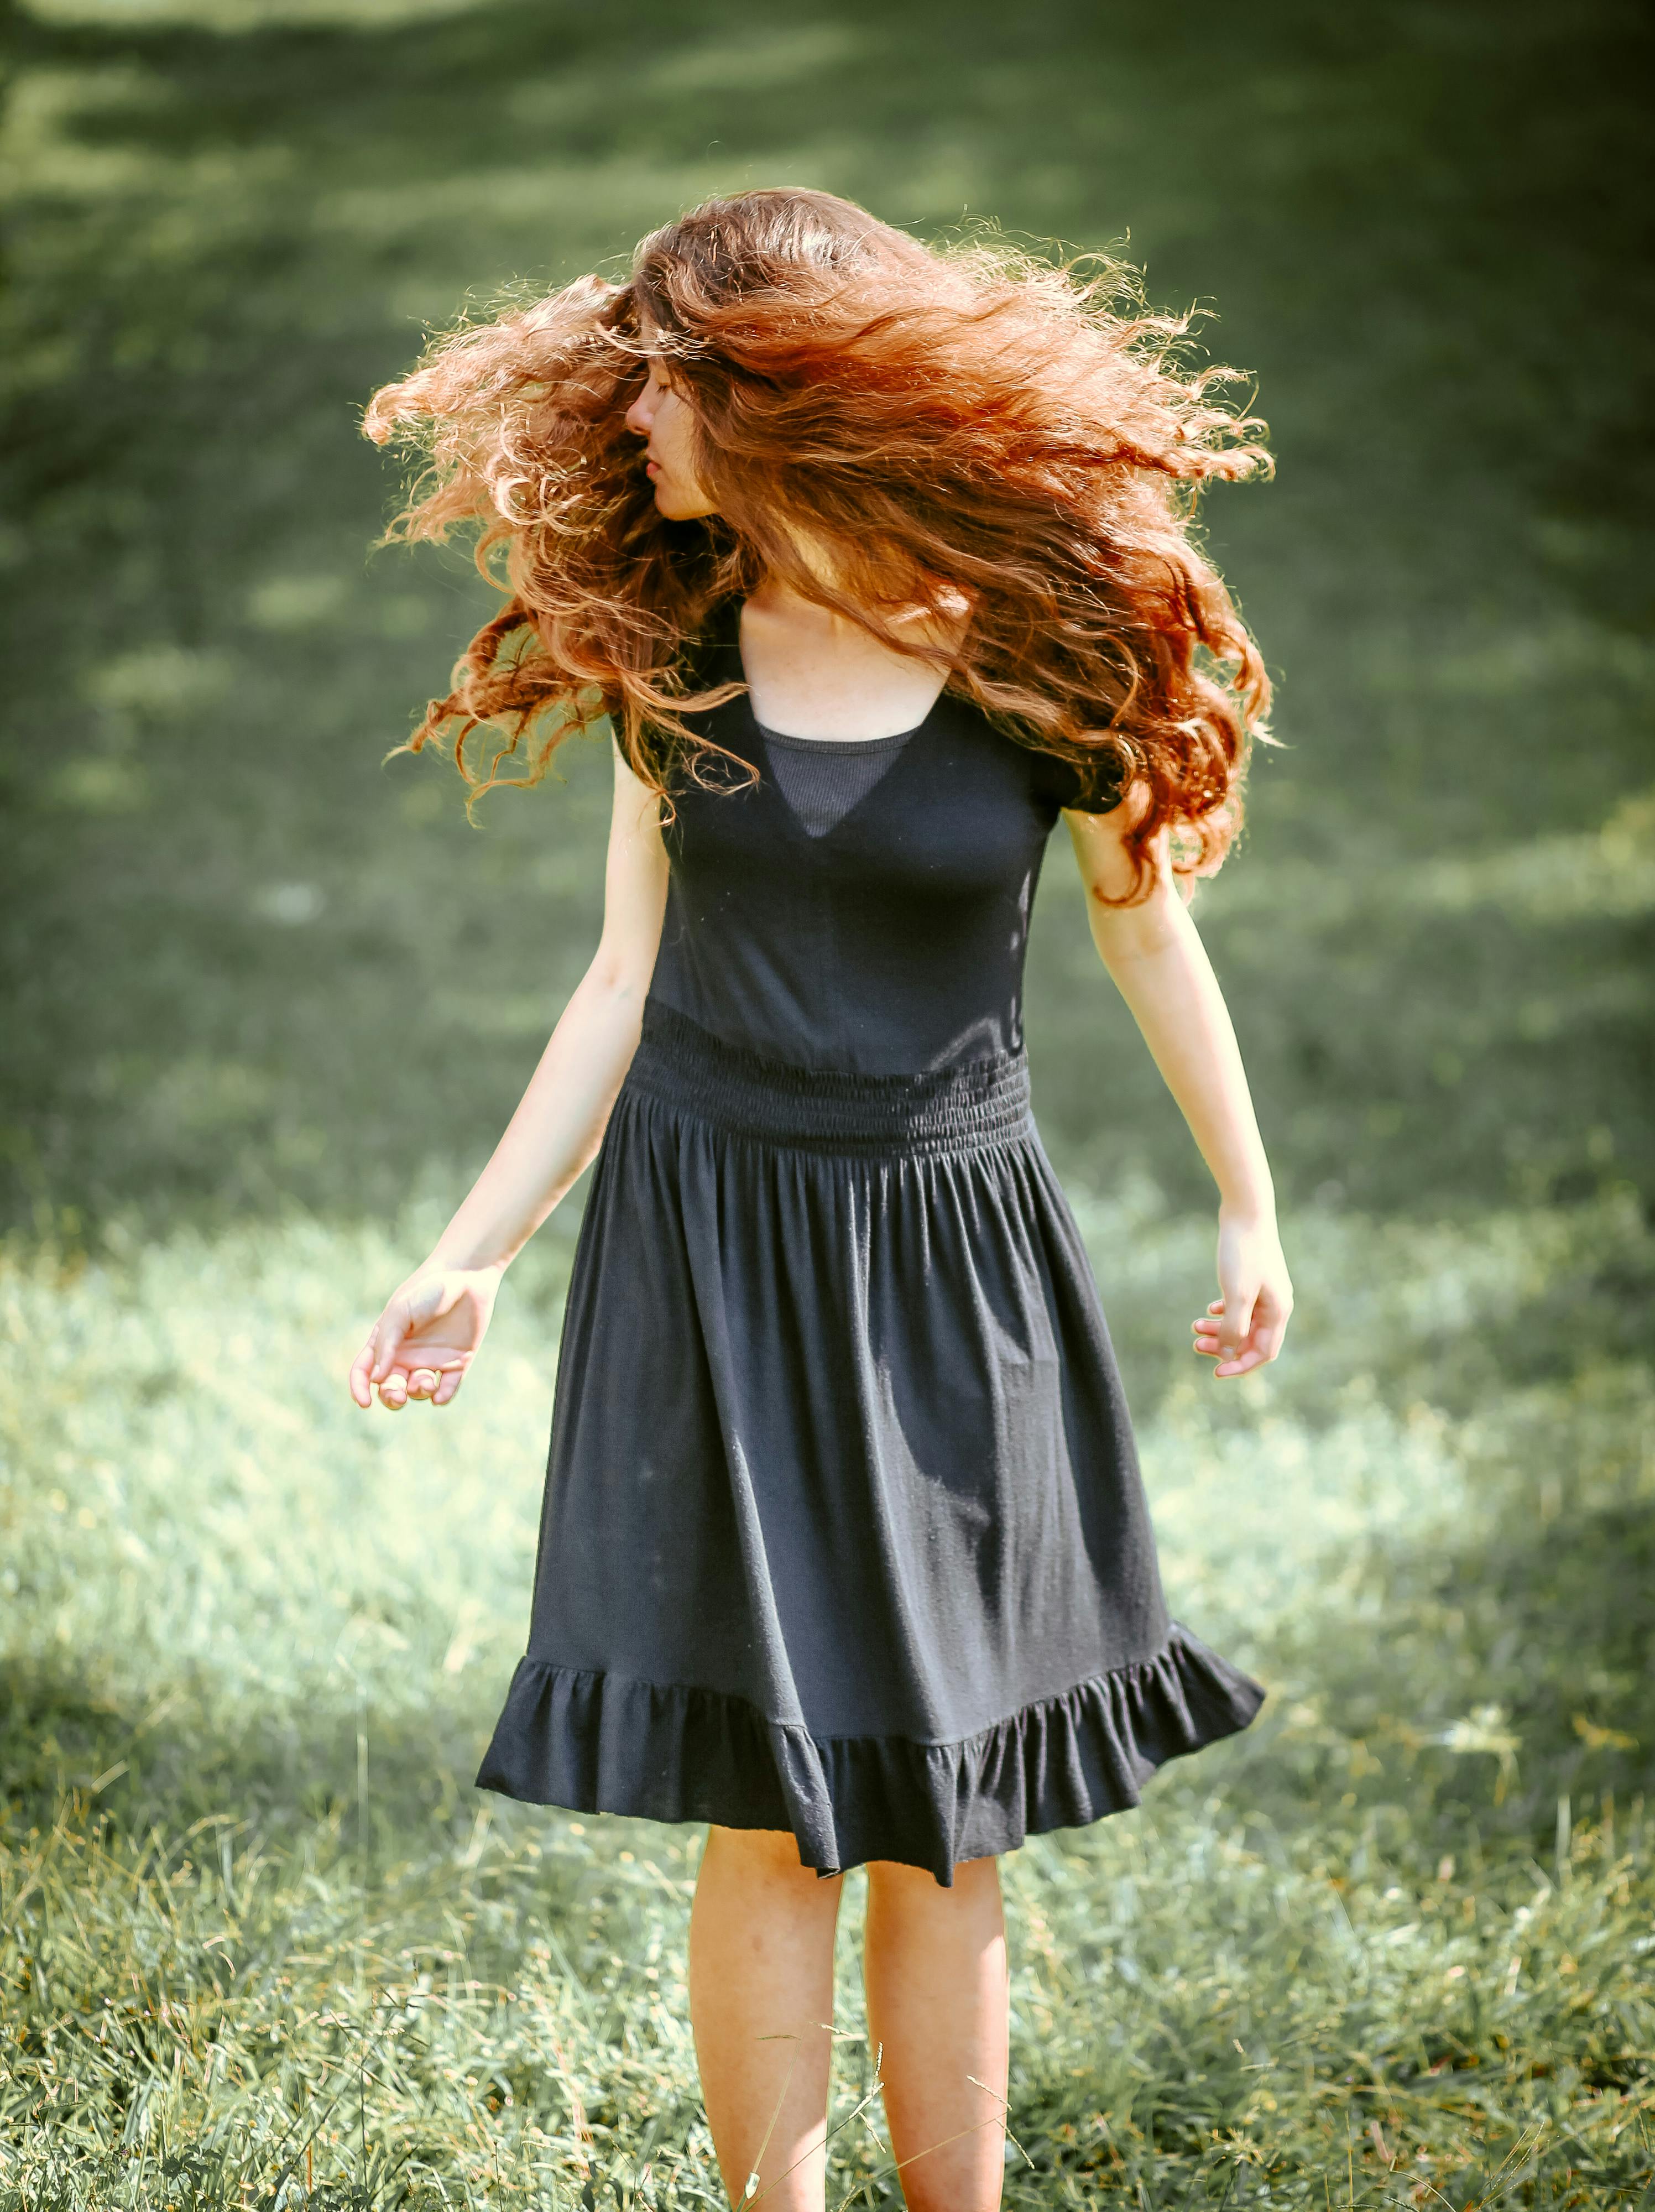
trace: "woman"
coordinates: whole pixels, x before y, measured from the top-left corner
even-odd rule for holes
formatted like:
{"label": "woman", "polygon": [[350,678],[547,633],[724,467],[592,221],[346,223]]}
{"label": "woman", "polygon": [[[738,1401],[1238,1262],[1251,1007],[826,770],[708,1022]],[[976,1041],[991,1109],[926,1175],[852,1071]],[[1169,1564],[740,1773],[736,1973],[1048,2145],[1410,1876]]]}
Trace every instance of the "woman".
{"label": "woman", "polygon": [[[1125,1407],[1084,1250],[1029,1116],[1019,999],[1029,908],[1049,831],[1067,816],[1104,964],[1126,996],[1220,1188],[1219,1298],[1195,1325],[1195,1346],[1230,1378],[1276,1357],[1291,1303],[1268,1172],[1230,1025],[1178,888],[1222,856],[1268,689],[1256,651],[1187,530],[1190,491],[1263,465],[1263,450],[1176,362],[1177,325],[1126,317],[1062,274],[983,249],[943,257],[827,194],[776,190],[712,203],[643,241],[626,285],[589,281],[447,341],[372,405],[369,434],[419,436],[433,465],[402,526],[417,538],[481,521],[481,562],[502,551],[508,600],[414,741],[453,726],[461,770],[484,788],[514,754],[537,778],[560,738],[607,715],[615,748],[603,937],[497,1151],[432,1253],[392,1297],[352,1371],[357,1404],[449,1403],[480,1346],[503,1269],[595,1155],[568,1302],[530,1638],[478,1780],[530,1802],[711,1824],[691,1922],[691,2005],[709,2118],[729,2193],[796,2212],[824,2203],[834,1928],[843,1870],[868,1866],[866,1988],[895,2156],[915,2212],[981,2212],[1000,2202],[1007,2069],[1007,1970],[996,1856],[1030,1833],[1121,1810],[1158,1764],[1247,1725],[1263,1692],[1165,1617]],[[487,772],[470,758],[479,729],[503,733]]]}

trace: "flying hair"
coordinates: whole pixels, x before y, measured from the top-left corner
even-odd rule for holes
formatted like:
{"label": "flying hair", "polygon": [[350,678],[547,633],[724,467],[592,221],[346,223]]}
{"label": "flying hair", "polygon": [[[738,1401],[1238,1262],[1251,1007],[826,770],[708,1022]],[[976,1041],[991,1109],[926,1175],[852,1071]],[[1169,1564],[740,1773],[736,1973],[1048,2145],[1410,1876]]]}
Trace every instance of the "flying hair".
{"label": "flying hair", "polygon": [[[375,394],[364,421],[370,439],[410,442],[425,465],[389,535],[412,541],[474,531],[478,563],[504,595],[410,741],[447,738],[473,798],[502,782],[538,782],[560,743],[607,718],[633,773],[668,799],[677,773],[727,781],[729,759],[691,718],[739,689],[703,684],[699,649],[715,608],[770,576],[903,652],[940,662],[949,690],[977,703],[1013,741],[1094,767],[1133,789],[1136,896],[1148,887],[1150,844],[1166,830],[1178,873],[1211,873],[1238,833],[1249,743],[1263,736],[1270,688],[1260,654],[1192,528],[1202,486],[1269,473],[1262,422],[1224,403],[1237,372],[1189,362],[1190,319],[1149,313],[1130,270],[1103,259],[1061,267],[989,239],[934,248],[831,194],[784,187],[713,199],[642,240],[624,283],[590,277],[436,339],[413,373]],[[697,475],[719,511],[695,522],[663,519],[624,415],[646,380],[658,356],[694,411]],[[952,652],[916,643],[916,606],[958,632]]]}

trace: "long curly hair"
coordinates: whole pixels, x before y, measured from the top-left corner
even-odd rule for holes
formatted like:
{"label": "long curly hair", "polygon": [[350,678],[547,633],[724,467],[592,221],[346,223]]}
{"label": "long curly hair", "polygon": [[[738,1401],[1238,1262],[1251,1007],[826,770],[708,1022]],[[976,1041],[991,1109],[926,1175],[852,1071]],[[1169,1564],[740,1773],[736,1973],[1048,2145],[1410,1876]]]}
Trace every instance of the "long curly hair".
{"label": "long curly hair", "polygon": [[[501,781],[538,782],[559,742],[607,716],[632,771],[665,794],[680,765],[706,780],[729,758],[688,717],[734,694],[699,686],[697,646],[716,607],[771,577],[904,652],[929,658],[1014,741],[1098,768],[1135,793],[1130,841],[1143,890],[1150,843],[1167,829],[1179,872],[1210,873],[1237,833],[1249,739],[1262,734],[1269,686],[1258,651],[1191,529],[1202,485],[1269,471],[1261,422],[1221,401],[1235,372],[1188,362],[1190,319],[1147,313],[1130,271],[1110,261],[1061,269],[989,240],[934,249],[829,193],[784,187],[712,200],[642,240],[625,283],[590,277],[437,339],[414,373],[375,394],[364,421],[370,439],[411,441],[426,463],[389,535],[417,541],[474,527],[478,564],[506,595],[414,733],[412,749],[447,733],[473,796]],[[696,417],[697,471],[718,514],[689,523],[660,517],[625,411],[646,383],[651,356],[663,356]],[[962,602],[970,617],[952,651],[916,644],[916,606],[958,631]]]}

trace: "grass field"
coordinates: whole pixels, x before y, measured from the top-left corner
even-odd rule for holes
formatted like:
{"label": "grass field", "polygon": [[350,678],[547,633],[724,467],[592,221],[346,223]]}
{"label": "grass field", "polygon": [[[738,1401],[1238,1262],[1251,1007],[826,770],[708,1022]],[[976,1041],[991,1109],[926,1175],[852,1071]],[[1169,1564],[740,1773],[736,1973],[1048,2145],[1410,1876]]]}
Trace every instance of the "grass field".
{"label": "grass field", "polygon": [[[531,1814],[472,1793],[469,1778],[521,1638],[572,1207],[514,1272],[484,1366],[443,1417],[358,1417],[339,1377],[368,1317],[490,1142],[594,939],[605,776],[599,751],[470,830],[441,763],[382,763],[481,604],[462,559],[368,553],[392,489],[355,428],[362,400],[465,295],[573,275],[704,190],[748,179],[821,181],[928,231],[980,217],[1141,260],[1158,300],[1216,301],[1212,346],[1255,371],[1281,461],[1276,484],[1214,501],[1208,527],[1281,678],[1280,749],[1259,763],[1248,842],[1199,909],[1241,1027],[1282,1182],[1302,1307],[1289,1359],[1231,1395],[1186,1371],[1183,1339],[1211,1268],[1200,1170],[1091,954],[1068,862],[1055,849],[1030,974],[1037,1107],[1095,1256],[1138,1418],[1175,1606],[1273,1690],[1250,1736],[1161,1778],[1141,1814],[1033,1844],[1015,1859],[1012,2206],[1655,2206],[1655,1841],[1647,1818],[1655,1639],[1648,968],[1655,870],[1651,671],[1647,24],[1631,5],[1415,0],[1372,8],[912,5],[417,4],[417,0],[38,0],[3,15],[5,731],[0,1454],[0,2208],[718,2204],[682,1996],[694,1833]],[[851,1885],[834,2185],[846,2203],[894,2205],[856,2007]]]}

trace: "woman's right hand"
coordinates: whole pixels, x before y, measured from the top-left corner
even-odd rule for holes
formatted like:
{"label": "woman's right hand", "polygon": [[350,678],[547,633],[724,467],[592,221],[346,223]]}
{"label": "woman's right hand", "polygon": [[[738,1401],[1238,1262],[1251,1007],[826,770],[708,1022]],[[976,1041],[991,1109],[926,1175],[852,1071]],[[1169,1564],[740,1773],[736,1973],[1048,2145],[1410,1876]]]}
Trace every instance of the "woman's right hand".
{"label": "woman's right hand", "polygon": [[411,1397],[445,1406],[455,1396],[486,1334],[503,1269],[495,1267],[461,1269],[430,1265],[411,1276],[390,1298],[350,1370],[350,1385],[355,1402],[364,1410],[371,1407],[375,1389],[385,1409],[399,1412]]}

